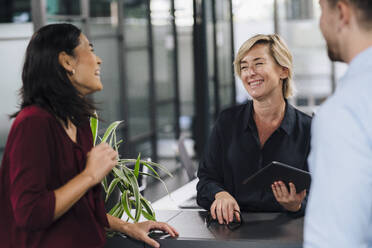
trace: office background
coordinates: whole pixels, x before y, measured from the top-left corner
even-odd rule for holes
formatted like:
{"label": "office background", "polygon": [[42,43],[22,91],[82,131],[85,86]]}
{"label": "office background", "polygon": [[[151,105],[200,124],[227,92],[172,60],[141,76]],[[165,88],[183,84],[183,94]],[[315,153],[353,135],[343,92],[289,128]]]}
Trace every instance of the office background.
{"label": "office background", "polygon": [[325,44],[318,27],[319,11],[318,0],[116,0],[0,0],[0,67],[2,77],[0,95],[0,158],[2,155],[11,123],[7,116],[17,110],[18,97],[17,92],[21,85],[21,71],[26,46],[34,30],[46,24],[60,22],[72,23],[80,27],[94,45],[96,52],[103,60],[101,74],[104,90],[91,96],[98,104],[98,114],[105,122],[100,123],[101,132],[111,121],[124,120],[117,134],[125,140],[119,151],[123,157],[136,157],[139,152],[145,157],[149,157],[163,164],[174,172],[180,169],[178,161],[177,140],[183,135],[187,137],[187,147],[191,156],[197,161],[203,152],[210,130],[219,112],[226,107],[246,101],[249,97],[242,86],[240,80],[234,76],[232,62],[237,50],[246,39],[257,33],[278,33],[283,36],[294,56],[294,69],[297,94],[291,101],[297,107],[310,114],[334,91],[336,79],[343,74],[346,66],[338,63],[331,63],[328,58]]}

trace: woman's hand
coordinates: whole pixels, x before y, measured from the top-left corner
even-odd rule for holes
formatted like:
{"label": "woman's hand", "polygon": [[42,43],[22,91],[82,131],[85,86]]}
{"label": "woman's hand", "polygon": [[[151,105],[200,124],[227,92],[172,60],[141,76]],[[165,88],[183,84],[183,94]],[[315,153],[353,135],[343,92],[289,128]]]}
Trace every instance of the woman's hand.
{"label": "woman's hand", "polygon": [[118,155],[116,151],[111,148],[107,143],[102,143],[92,148],[90,152],[88,152],[87,156],[87,160],[86,167],[83,173],[89,176],[93,179],[94,185],[102,181],[102,180],[111,170],[117,163],[117,159]]}
{"label": "woman's hand", "polygon": [[160,247],[160,244],[153,239],[148,236],[149,232],[152,230],[160,230],[166,232],[172,236],[173,237],[175,237],[179,235],[177,231],[172,227],[166,223],[161,222],[149,221],[145,221],[147,222],[133,223],[128,223],[124,222],[120,231],[133,238],[144,242],[149,245],[153,247]]}
{"label": "woman's hand", "polygon": [[220,191],[222,192],[218,192],[215,196],[215,200],[212,204],[210,208],[211,215],[213,219],[218,219],[219,224],[223,224],[225,223],[227,224],[233,221],[234,214],[235,214],[236,220],[240,222],[240,217],[239,213],[233,211],[236,210],[240,212],[240,209],[238,204],[234,198],[234,197],[229,194],[229,193],[225,191]]}
{"label": "woman's hand", "polygon": [[274,195],[276,199],[286,210],[294,212],[300,210],[301,206],[301,204],[306,195],[306,189],[301,192],[297,194],[296,191],[295,185],[293,183],[289,183],[290,192],[288,192],[286,185],[281,181],[277,182],[272,183],[272,190]]}

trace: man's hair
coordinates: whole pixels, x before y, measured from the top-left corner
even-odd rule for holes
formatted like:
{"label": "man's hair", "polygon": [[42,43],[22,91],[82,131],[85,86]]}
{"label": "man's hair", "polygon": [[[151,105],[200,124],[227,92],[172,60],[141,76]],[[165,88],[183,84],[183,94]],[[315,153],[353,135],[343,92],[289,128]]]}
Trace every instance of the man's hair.
{"label": "man's hair", "polygon": [[288,69],[288,78],[283,80],[283,95],[286,100],[294,94],[294,84],[292,79],[293,75],[293,69],[292,56],[287,46],[284,41],[280,36],[276,34],[270,35],[259,34],[252,37],[243,43],[238,52],[235,58],[234,63],[235,74],[241,77],[241,61],[244,57],[254,46],[258,44],[262,44],[266,45],[269,49],[270,54],[273,58],[275,62],[279,65]]}
{"label": "man's hair", "polygon": [[357,18],[360,25],[364,28],[368,30],[372,30],[372,0],[327,0],[331,7],[335,7],[337,3],[342,1],[345,2],[350,3],[355,9],[357,13]]}
{"label": "man's hair", "polygon": [[[60,52],[64,52],[75,57],[74,50],[80,43],[81,30],[70,24],[52,24],[43,27],[36,32],[32,37],[27,47],[24,65],[23,67],[22,78],[23,85],[20,91],[21,101],[20,110],[30,105],[38,105],[53,114],[67,124],[67,118],[77,125],[89,119],[87,118],[93,115],[95,108],[92,101],[88,98],[82,97],[78,91],[72,84],[67,75],[67,71],[59,62],[58,57]],[[20,111],[14,114],[10,117],[15,117]]]}

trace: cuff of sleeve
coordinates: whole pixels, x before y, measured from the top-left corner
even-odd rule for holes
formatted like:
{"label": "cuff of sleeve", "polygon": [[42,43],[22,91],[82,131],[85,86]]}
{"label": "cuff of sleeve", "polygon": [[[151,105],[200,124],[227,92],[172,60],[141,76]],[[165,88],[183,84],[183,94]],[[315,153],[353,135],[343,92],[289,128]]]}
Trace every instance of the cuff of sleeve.
{"label": "cuff of sleeve", "polygon": [[210,206],[213,202],[215,199],[215,194],[219,193],[217,192],[225,191],[223,188],[215,184],[207,184],[201,189],[203,190],[198,190],[197,195],[197,201],[198,205],[202,207],[207,210],[209,210]]}
{"label": "cuff of sleeve", "polygon": [[38,199],[34,200],[34,204],[29,208],[22,208],[17,211],[22,212],[22,214],[18,214],[18,224],[22,227],[28,230],[34,231],[41,230],[46,228],[52,224],[54,220],[55,204],[55,195],[53,191],[47,191],[41,195]]}
{"label": "cuff of sleeve", "polygon": [[301,207],[298,211],[294,212],[290,211],[287,210],[287,212],[289,216],[294,218],[303,217],[305,213],[305,210],[306,204],[302,203],[301,206]]}
{"label": "cuff of sleeve", "polygon": [[213,185],[209,191],[210,193],[208,196],[208,201],[209,199],[212,203],[215,199],[215,195],[218,193],[222,191],[225,191],[225,189],[223,189],[223,188],[216,185]]}

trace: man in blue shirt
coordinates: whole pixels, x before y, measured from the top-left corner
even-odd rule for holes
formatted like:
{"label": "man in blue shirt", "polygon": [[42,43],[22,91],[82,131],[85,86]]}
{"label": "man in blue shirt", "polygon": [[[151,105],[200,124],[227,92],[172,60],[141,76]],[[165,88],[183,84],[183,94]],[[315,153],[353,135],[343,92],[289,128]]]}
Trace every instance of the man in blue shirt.
{"label": "man in blue shirt", "polygon": [[329,247],[333,248],[352,247],[372,247],[372,0],[319,0],[322,11],[320,22],[320,27],[327,43],[329,56],[332,61],[341,61],[349,64],[348,70],[339,83],[336,91],[319,110],[313,120],[312,131],[311,151],[309,159],[309,168],[313,178],[305,219],[304,242],[304,248]]}

